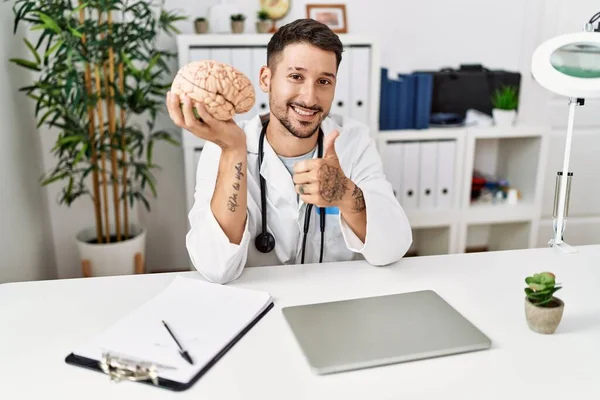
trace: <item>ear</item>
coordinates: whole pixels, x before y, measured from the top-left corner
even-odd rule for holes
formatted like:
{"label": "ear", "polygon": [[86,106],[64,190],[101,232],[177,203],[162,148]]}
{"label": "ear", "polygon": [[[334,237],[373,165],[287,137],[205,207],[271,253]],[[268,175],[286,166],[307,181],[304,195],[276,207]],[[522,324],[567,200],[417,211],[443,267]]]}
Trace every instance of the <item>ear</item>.
{"label": "ear", "polygon": [[265,93],[269,93],[271,75],[271,71],[267,66],[263,65],[260,70],[259,81],[260,86],[261,90]]}

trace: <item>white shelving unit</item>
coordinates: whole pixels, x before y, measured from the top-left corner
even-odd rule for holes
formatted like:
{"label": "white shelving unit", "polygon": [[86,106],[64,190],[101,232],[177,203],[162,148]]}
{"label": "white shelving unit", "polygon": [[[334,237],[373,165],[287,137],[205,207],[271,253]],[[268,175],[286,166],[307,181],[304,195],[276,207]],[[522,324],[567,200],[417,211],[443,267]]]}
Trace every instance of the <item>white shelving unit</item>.
{"label": "white shelving unit", "polygon": [[[377,140],[388,178],[394,187],[394,179],[404,179],[389,169],[398,165],[397,161],[389,162],[387,152],[391,145],[398,143],[422,143],[442,141],[455,141],[452,165],[452,185],[450,190],[453,194],[451,204],[422,207],[397,196],[408,216],[413,229],[414,241],[410,254],[423,255],[457,253],[483,248],[497,250],[538,247],[543,190],[546,170],[548,128],[541,126],[516,126],[512,127],[468,128],[441,128],[418,130],[380,131]],[[521,197],[516,205],[471,202],[472,175],[475,169],[484,174],[508,180],[511,186],[519,190]],[[419,177],[415,180],[422,184],[420,176],[424,171],[422,165],[420,170],[413,171]],[[435,164],[428,167],[440,171]]]}

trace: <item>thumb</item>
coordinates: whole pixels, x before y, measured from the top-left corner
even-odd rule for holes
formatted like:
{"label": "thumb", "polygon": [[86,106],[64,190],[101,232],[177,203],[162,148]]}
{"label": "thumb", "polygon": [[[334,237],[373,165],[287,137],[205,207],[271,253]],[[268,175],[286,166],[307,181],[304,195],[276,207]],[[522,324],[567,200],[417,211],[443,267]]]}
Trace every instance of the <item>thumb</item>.
{"label": "thumb", "polygon": [[335,150],[335,146],[334,145],[336,140],[339,136],[339,131],[335,130],[337,131],[334,131],[324,139],[324,150],[323,157],[337,157],[337,154]]}

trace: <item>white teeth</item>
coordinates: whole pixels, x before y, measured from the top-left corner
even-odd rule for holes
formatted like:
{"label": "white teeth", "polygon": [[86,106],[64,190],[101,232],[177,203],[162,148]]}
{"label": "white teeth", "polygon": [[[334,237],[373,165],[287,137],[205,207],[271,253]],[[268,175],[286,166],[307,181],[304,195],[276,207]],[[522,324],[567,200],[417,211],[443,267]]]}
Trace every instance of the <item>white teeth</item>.
{"label": "white teeth", "polygon": [[297,112],[297,113],[301,115],[306,116],[314,115],[316,113],[314,112],[307,112],[299,109],[295,107],[292,108]]}

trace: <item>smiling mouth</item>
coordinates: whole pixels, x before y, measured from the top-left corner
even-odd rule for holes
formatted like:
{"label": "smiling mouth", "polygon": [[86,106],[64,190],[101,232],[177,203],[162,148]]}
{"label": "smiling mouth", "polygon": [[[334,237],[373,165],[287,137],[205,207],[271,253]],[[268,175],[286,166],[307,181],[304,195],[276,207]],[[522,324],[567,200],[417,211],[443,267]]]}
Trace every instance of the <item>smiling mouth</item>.
{"label": "smiling mouth", "polygon": [[316,115],[318,111],[302,108],[297,106],[291,105],[290,107],[299,115],[301,116],[308,117]]}

